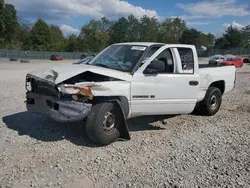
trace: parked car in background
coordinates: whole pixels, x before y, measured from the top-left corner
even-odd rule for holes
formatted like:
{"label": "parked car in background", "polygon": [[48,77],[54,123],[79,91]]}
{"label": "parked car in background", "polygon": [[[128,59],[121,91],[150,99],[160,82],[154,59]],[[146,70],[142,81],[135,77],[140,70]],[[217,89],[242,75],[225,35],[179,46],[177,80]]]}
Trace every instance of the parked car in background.
{"label": "parked car in background", "polygon": [[85,55],[87,54],[82,54],[81,56],[81,60],[82,60],[89,57],[95,57],[96,55],[97,54]]}
{"label": "parked car in background", "polygon": [[213,55],[209,61],[209,64],[212,65],[217,65],[223,61],[225,61],[227,58],[221,55],[215,55],[214,57]]}
{"label": "parked car in background", "polygon": [[58,61],[58,60],[62,61],[63,60],[62,56],[58,55],[51,55],[50,60],[54,60]]}
{"label": "parked car in background", "polygon": [[243,59],[243,63],[250,63],[250,56],[244,56]]}
{"label": "parked car in background", "polygon": [[81,58],[81,60],[86,58],[88,56],[86,54],[82,54],[80,60]]}
{"label": "parked car in background", "polygon": [[233,65],[237,68],[244,66],[242,65],[244,64],[242,59],[240,58],[236,58],[238,57],[234,58],[229,58],[224,61],[221,62],[220,65]]}

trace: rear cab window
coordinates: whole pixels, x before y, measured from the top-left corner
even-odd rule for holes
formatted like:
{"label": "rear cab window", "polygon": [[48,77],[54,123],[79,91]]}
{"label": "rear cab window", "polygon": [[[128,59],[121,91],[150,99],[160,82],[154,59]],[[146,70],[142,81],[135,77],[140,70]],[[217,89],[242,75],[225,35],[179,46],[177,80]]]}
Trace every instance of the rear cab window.
{"label": "rear cab window", "polygon": [[185,73],[188,74],[193,74],[194,72],[194,59],[193,50],[190,48],[180,47],[182,48],[177,48],[178,51],[180,56],[182,68],[184,75]]}

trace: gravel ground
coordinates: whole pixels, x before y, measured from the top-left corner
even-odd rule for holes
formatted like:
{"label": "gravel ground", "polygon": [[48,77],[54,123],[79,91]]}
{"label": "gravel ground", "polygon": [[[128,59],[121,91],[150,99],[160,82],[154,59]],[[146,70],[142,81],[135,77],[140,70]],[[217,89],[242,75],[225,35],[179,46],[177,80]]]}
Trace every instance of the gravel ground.
{"label": "gravel ground", "polygon": [[125,187],[226,187],[250,187],[250,65],[245,65],[237,71],[237,84],[235,90],[223,97],[223,104],[219,112],[214,117],[206,117],[190,115],[183,115],[169,118],[165,117],[148,117],[133,119],[128,122],[131,133],[132,141],[118,142],[105,147],[94,147],[85,137],[82,124],[64,124],[56,123],[46,117],[42,116],[29,114],[24,107],[25,96],[24,81],[26,73],[34,69],[48,67],[58,63],[40,63],[22,64],[14,62],[8,63],[0,62],[0,98],[0,187],[17,187],[21,188],[34,187]]}

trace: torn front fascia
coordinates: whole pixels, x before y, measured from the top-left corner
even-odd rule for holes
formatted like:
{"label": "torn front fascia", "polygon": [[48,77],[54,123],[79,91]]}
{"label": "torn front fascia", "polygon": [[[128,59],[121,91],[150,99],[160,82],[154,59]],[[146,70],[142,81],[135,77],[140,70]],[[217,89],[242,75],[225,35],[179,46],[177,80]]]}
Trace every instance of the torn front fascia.
{"label": "torn front fascia", "polygon": [[[73,97],[74,96],[85,96],[89,98],[91,100],[95,99],[94,98],[94,96],[91,89],[94,87],[96,87],[100,86],[99,84],[91,83],[92,84],[80,85],[74,85],[66,84],[59,86],[60,89],[59,90],[64,93],[68,94],[72,94],[72,95],[73,99],[77,99]],[[68,90],[71,89],[73,90]]]}
{"label": "torn front fascia", "polygon": [[55,84],[51,81],[45,80],[33,75],[27,74],[26,79],[26,90],[31,92],[38,93],[43,95],[59,97],[59,92]]}
{"label": "torn front fascia", "polygon": [[[51,75],[47,74],[47,80],[38,77],[33,75],[27,74],[26,79],[26,88],[27,90],[32,92],[37,93],[48,96],[52,96],[59,97],[63,95],[69,95],[76,101],[80,101],[93,100],[94,97],[91,90],[94,87],[100,86],[99,84],[93,83],[84,83],[77,85],[67,84],[55,85],[53,81],[54,80],[49,80],[48,78],[49,76],[51,79]],[[55,72],[55,76],[57,76]]]}
{"label": "torn front fascia", "polygon": [[76,101],[71,99],[67,96],[61,96],[57,86],[51,81],[45,80],[35,76],[31,75],[27,75],[26,80],[26,90],[27,88],[26,97],[27,101],[26,102],[26,106],[27,110],[33,113],[48,115],[56,121],[61,122],[73,122],[80,121],[86,118],[91,110],[92,104],[88,103],[84,103],[80,101]]}
{"label": "torn front fascia", "polygon": [[92,104],[79,102],[71,100],[66,98],[64,99],[51,96],[47,96],[36,93],[31,92],[27,92],[26,95],[27,101],[26,103],[26,107],[29,112],[41,114],[48,115],[53,119],[56,121],[61,122],[76,122],[85,119],[91,110]]}

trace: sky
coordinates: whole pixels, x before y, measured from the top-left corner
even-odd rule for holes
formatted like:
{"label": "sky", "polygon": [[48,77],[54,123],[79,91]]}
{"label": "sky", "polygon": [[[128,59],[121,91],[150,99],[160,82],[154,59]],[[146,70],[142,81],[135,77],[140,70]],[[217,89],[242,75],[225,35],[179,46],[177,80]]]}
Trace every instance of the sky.
{"label": "sky", "polygon": [[115,20],[120,17],[132,14],[139,18],[145,15],[152,17],[156,17],[161,21],[167,18],[178,17],[186,21],[188,27],[193,27],[201,31],[206,33],[210,32],[216,35],[219,35],[224,32],[225,28],[231,24],[240,29],[246,25],[250,24],[250,0],[128,0],[124,1],[120,0],[5,0],[6,3],[10,3],[14,5],[18,12],[18,16],[25,20],[32,22],[39,18],[45,19],[47,23],[57,25],[61,28],[65,35],[72,34],[70,33],[78,34],[82,26],[88,23],[90,19],[98,19],[104,16],[110,19]]}

